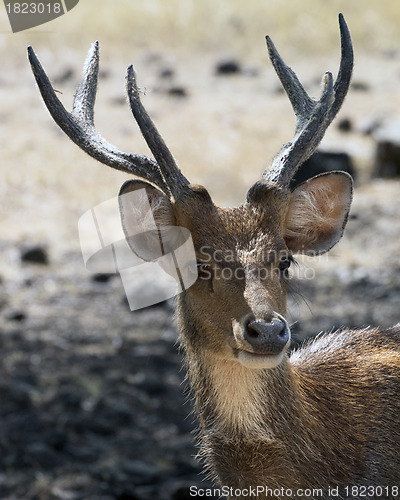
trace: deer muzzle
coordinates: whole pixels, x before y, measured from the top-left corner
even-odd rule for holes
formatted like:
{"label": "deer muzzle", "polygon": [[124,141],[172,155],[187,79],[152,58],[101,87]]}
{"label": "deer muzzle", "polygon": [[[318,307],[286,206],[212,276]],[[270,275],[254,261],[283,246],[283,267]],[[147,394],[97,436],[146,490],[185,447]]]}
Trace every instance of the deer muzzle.
{"label": "deer muzzle", "polygon": [[239,346],[235,351],[238,361],[245,366],[252,368],[273,368],[279,365],[282,360],[287,349],[289,347],[291,338],[290,329],[285,319],[280,315],[275,312],[273,316],[270,320],[256,319],[249,317],[244,320],[241,325],[240,339],[237,338]]}

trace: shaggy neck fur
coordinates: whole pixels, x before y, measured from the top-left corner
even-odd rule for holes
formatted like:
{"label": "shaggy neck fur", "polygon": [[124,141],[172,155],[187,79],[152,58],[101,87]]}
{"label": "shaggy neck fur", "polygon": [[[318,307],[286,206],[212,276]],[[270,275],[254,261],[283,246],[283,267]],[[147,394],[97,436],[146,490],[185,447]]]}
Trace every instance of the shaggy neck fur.
{"label": "shaggy neck fur", "polygon": [[[360,365],[354,364],[355,357],[362,351],[373,353],[372,344],[375,339],[374,330],[347,332],[323,337],[283,361],[277,368],[256,370],[247,369],[234,360],[229,361],[215,354],[212,349],[203,349],[201,340],[204,333],[191,312],[184,308],[178,308],[182,344],[185,349],[189,380],[195,401],[195,408],[199,420],[200,454],[211,477],[220,484],[240,488],[263,484],[276,488],[326,487],[330,484],[340,484],[350,478],[364,477],[366,464],[376,464],[376,455],[382,452],[373,443],[371,432],[376,415],[380,421],[393,419],[398,412],[381,413],[380,393],[373,375],[376,371],[368,366],[379,362],[371,355]],[[334,363],[328,364],[323,361],[325,351]],[[386,469],[378,473],[390,476]],[[383,426],[393,425],[384,421]]]}
{"label": "shaggy neck fur", "polygon": [[306,460],[304,453],[309,453],[308,447],[295,446],[291,448],[287,441],[294,429],[298,429],[299,441],[303,445],[308,439],[303,434],[302,415],[303,409],[298,397],[295,374],[286,358],[277,368],[270,370],[253,370],[243,367],[239,362],[226,360],[216,357],[210,352],[201,354],[195,353],[186,345],[188,376],[195,399],[195,407],[200,423],[199,435],[201,444],[200,455],[206,463],[206,468],[212,478],[221,484],[227,484],[241,488],[262,483],[263,477],[269,476],[269,484],[273,484],[271,476],[276,477],[276,487],[281,487],[285,477],[291,477],[290,487],[300,484],[291,470],[292,465],[287,453],[297,455],[299,460]]}
{"label": "shaggy neck fur", "polygon": [[243,438],[258,439],[273,438],[275,433],[273,422],[277,408],[287,408],[289,398],[293,398],[296,389],[295,382],[290,366],[285,358],[281,365],[272,370],[258,370],[248,369],[235,360],[226,360],[215,356],[210,352],[202,355],[193,357],[188,353],[189,359],[189,377],[195,392],[196,404],[201,416],[202,425],[207,429],[212,427],[214,433],[226,433],[232,436]]}

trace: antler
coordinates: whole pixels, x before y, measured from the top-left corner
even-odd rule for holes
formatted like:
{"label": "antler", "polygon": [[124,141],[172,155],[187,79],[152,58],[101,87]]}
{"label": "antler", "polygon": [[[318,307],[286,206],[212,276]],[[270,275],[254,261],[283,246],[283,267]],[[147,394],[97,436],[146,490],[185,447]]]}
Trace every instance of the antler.
{"label": "antler", "polygon": [[274,159],[271,168],[264,171],[262,178],[273,183],[288,187],[291,179],[301,164],[311,156],[321,140],[327,128],[341,107],[349,87],[353,64],[353,52],[350,34],[342,14],[339,14],[339,21],[341,36],[341,61],[337,80],[333,86],[331,73],[326,72],[322,80],[323,88],[321,94],[321,98],[317,101],[310,98],[295,74],[283,61],[270,38],[266,37],[269,54],[271,60],[291,103],[296,116],[296,127],[294,136],[291,142],[285,144]]}
{"label": "antler", "polygon": [[48,78],[32,48],[28,46],[28,57],[42,97],[52,117],[64,132],[83,150],[97,160],[111,167],[140,177],[154,184],[173,199],[177,199],[183,192],[189,183],[177,166],[172,156],[150,118],[141,103],[134,73],[132,66],[128,67],[127,82],[127,90],[132,112],[148,145],[155,157],[156,161],[145,156],[123,152],[103,139],[94,126],[94,108],[97,86],[99,62],[99,45],[96,41],[92,46],[84,67],[84,76],[79,88],[74,97],[72,113],[68,112],[58,98]]}

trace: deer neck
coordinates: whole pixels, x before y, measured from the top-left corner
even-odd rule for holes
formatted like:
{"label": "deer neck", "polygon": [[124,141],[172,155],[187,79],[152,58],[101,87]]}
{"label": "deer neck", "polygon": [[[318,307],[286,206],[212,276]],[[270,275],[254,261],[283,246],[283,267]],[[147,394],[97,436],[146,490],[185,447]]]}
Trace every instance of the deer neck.
{"label": "deer neck", "polygon": [[[245,439],[250,435],[252,440],[258,436],[262,439],[275,437],[276,433],[280,434],[282,429],[278,422],[283,420],[287,425],[291,425],[291,417],[296,418],[299,414],[299,410],[302,406],[297,383],[297,375],[290,364],[286,356],[280,365],[273,369],[248,369],[235,360],[229,360],[215,354],[211,351],[202,350],[200,346],[187,335],[188,328],[180,321],[181,341],[185,351],[188,377],[201,427],[206,430],[217,434],[234,436]],[[201,329],[194,332],[194,326],[192,322],[190,331],[195,339],[201,337]]]}
{"label": "deer neck", "polygon": [[208,359],[206,369],[209,373],[208,377],[210,382],[211,392],[208,399],[214,409],[211,413],[215,420],[219,422],[221,430],[228,429],[232,430],[239,436],[251,436],[253,440],[258,436],[263,439],[274,437],[274,415],[281,399],[287,400],[290,392],[289,384],[285,387],[279,379],[290,380],[289,369],[286,359],[281,366],[271,370],[254,370],[246,368],[236,361],[216,360]]}

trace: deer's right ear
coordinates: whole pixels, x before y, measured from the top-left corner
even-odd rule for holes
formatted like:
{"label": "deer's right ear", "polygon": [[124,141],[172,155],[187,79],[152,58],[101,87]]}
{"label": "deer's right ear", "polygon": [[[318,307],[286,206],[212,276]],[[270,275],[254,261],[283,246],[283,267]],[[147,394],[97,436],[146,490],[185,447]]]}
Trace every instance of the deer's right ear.
{"label": "deer's right ear", "polygon": [[177,225],[171,203],[167,195],[148,183],[138,180],[129,180],[122,185],[119,194],[119,204],[122,227],[128,244],[131,249],[137,256],[146,261],[152,261],[157,259],[165,253],[162,244],[165,240],[165,233],[161,239],[161,233],[164,227],[167,232],[169,227]]}
{"label": "deer's right ear", "polygon": [[284,236],[288,247],[293,253],[303,253],[311,255],[318,255],[327,251],[335,245],[342,236],[347,220],[352,199],[352,177],[345,172],[335,171],[315,176],[297,187],[293,192],[291,196],[286,216]]}

